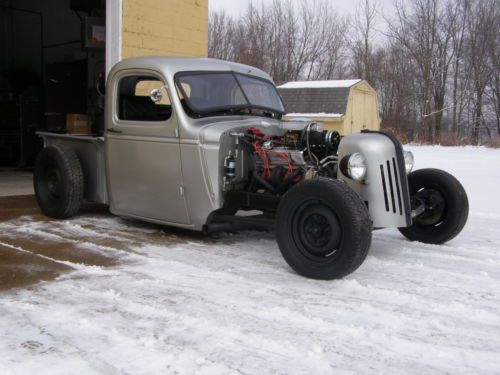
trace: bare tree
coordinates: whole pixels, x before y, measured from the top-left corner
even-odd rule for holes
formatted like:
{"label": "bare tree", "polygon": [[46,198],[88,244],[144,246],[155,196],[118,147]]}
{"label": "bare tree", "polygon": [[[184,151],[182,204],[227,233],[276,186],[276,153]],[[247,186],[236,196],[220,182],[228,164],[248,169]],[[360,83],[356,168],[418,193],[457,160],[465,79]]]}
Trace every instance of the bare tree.
{"label": "bare tree", "polygon": [[266,47],[270,68],[269,72],[277,82],[283,82],[296,75],[299,68],[296,63],[294,54],[297,46],[300,42],[297,37],[299,36],[299,20],[295,13],[292,3],[288,0],[285,1],[273,0],[271,9],[263,8],[262,13],[269,13],[269,41]]}
{"label": "bare tree", "polygon": [[320,80],[339,79],[344,77],[348,56],[346,34],[348,23],[346,17],[340,17],[324,2],[320,8],[318,21],[321,26],[317,28],[313,43],[310,45],[308,54],[311,57],[307,63],[309,67],[306,79]]}
{"label": "bare tree", "polygon": [[352,18],[338,16],[329,0],[303,0],[298,4],[289,0],[274,0],[269,2],[250,3],[243,15],[233,19],[222,12],[210,14],[209,43],[209,55],[252,65],[267,71],[277,83],[296,80],[340,79],[350,75],[367,79],[378,92],[383,125],[405,136],[407,141],[416,140],[438,141],[450,132],[456,138],[470,136],[475,145],[481,141],[481,130],[492,136],[494,127],[500,138],[500,41],[499,24],[500,0],[395,0],[395,20],[386,20],[386,34],[377,28],[379,3],[375,0],[359,0],[358,7]]}
{"label": "bare tree", "polygon": [[235,38],[235,28],[234,21],[223,12],[214,12],[209,15],[209,41],[208,52],[209,56],[226,60],[230,60],[234,59]]}
{"label": "bare tree", "polygon": [[438,0],[415,0],[408,9],[405,3],[401,0],[397,0],[396,5],[397,22],[390,26],[390,36],[407,49],[412,58],[415,62],[420,74],[419,95],[419,108],[422,119],[422,130],[426,139],[430,141],[435,141],[435,124],[431,119],[430,115],[433,110],[432,103],[432,99],[434,85],[433,68],[433,62],[436,52],[436,43],[438,31]]}
{"label": "bare tree", "polygon": [[352,51],[352,67],[354,75],[363,79],[374,85],[373,68],[373,62],[374,58],[373,49],[373,41],[377,19],[377,10],[381,4],[374,0],[359,0],[353,17],[350,22],[350,33],[352,36],[350,40],[350,47]]}
{"label": "bare tree", "polygon": [[242,20],[240,20],[238,40],[239,46],[236,57],[236,61],[244,63],[269,71],[269,64],[268,53],[270,29],[270,18],[264,5],[259,9],[250,3]]}
{"label": "bare tree", "polygon": [[[439,141],[441,137],[441,133],[443,113],[447,108],[445,108],[445,101],[448,88],[448,76],[451,68],[452,68],[455,55],[459,52],[458,47],[454,42],[454,38],[460,25],[460,19],[461,11],[460,4],[454,1],[449,1],[439,11],[437,28],[436,47],[432,62],[431,68],[433,79],[433,105],[434,109],[432,113],[427,115],[433,117],[435,130],[434,141]],[[451,107],[454,107],[456,103],[452,102]]]}
{"label": "bare tree", "polygon": [[464,97],[463,93],[467,85],[469,75],[467,71],[464,74],[462,61],[463,55],[463,46],[464,42],[467,19],[469,15],[470,4],[470,0],[460,0],[458,3],[458,13],[456,22],[452,32],[452,41],[454,53],[453,69],[452,100],[452,120],[451,131],[454,135],[459,133],[458,124],[461,120],[463,108]]}
{"label": "bare tree", "polygon": [[[495,126],[499,137],[500,135],[500,34],[497,32],[492,48],[490,50],[490,63],[492,74],[492,79],[488,82],[487,89],[487,94],[491,109],[494,113]],[[498,25],[498,13],[497,15],[496,21]]]}
{"label": "bare tree", "polygon": [[297,8],[290,0],[274,0],[268,5],[262,4],[259,8],[251,2],[241,19],[233,21],[223,13],[212,14],[210,18],[209,56],[227,59],[255,66],[267,71],[277,83],[301,79],[330,79],[341,75],[343,63],[346,57],[345,40],[346,20],[339,17],[326,0],[303,1]]}
{"label": "bare tree", "polygon": [[474,3],[471,9],[471,13],[467,23],[467,59],[471,69],[471,76],[473,116],[472,144],[480,144],[481,140],[480,135],[481,128],[485,127],[483,115],[484,97],[486,87],[493,76],[493,71],[491,61],[491,50],[495,48],[495,41],[500,25],[498,11],[498,1],[494,0],[484,0]]}
{"label": "bare tree", "polygon": [[389,129],[401,136],[406,141],[414,140],[418,113],[416,106],[417,101],[415,91],[418,80],[417,70],[406,49],[397,43],[392,43],[379,49],[377,54],[380,61],[378,68],[379,83],[377,88],[383,128]]}

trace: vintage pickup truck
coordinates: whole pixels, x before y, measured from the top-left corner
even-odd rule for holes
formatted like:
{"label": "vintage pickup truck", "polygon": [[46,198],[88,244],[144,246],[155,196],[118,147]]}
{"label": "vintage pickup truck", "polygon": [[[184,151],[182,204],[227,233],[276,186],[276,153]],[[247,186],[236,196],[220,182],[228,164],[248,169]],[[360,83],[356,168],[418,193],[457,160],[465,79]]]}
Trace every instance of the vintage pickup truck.
{"label": "vintage pickup truck", "polygon": [[423,169],[412,172],[413,158],[392,135],[381,132],[364,132],[341,137],[336,131],[323,131],[321,123],[280,121],[286,110],[271,78],[261,70],[245,65],[210,59],[144,57],[124,60],[114,67],[108,77],[105,101],[105,126],[103,136],[83,136],[39,132],[45,144],[36,161],[34,179],[37,200],[43,212],[52,218],[68,218],[76,214],[83,200],[107,204],[112,214],[188,229],[207,232],[270,228],[276,232],[278,244],[284,259],[298,274],[317,279],[340,278],[352,272],[362,264],[370,247],[373,229],[397,227],[407,239],[437,244],[445,242],[456,236],[464,227],[468,214],[468,199],[461,184],[446,172],[434,169]]}

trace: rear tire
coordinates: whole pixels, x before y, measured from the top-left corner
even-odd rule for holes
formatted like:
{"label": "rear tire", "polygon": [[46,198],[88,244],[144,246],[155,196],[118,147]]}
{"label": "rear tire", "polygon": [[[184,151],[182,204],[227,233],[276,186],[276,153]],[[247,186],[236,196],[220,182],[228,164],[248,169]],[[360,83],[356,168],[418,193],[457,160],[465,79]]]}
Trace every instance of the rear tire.
{"label": "rear tire", "polygon": [[51,218],[64,219],[73,216],[78,212],[84,195],[84,177],[80,161],[74,151],[55,145],[44,148],[39,154],[35,162],[34,177],[34,187],[37,201],[43,213]]}
{"label": "rear tire", "polygon": [[461,231],[465,225],[467,220],[469,207],[467,195],[463,187],[455,177],[444,171],[436,169],[422,169],[413,172],[408,175],[409,188],[412,201],[412,209],[419,203],[425,203],[426,209],[422,214],[413,219],[412,226],[404,228],[399,228],[400,232],[407,238],[412,241],[418,241],[431,244],[442,244],[456,237]]}
{"label": "rear tire", "polygon": [[277,223],[276,228],[278,245],[284,258],[291,268],[301,275],[309,278],[329,280],[343,277],[353,272],[362,264],[366,257],[371,243],[372,231],[371,221],[367,208],[358,195],[350,188],[339,180],[324,178],[319,178],[298,183],[283,196],[277,211]]}

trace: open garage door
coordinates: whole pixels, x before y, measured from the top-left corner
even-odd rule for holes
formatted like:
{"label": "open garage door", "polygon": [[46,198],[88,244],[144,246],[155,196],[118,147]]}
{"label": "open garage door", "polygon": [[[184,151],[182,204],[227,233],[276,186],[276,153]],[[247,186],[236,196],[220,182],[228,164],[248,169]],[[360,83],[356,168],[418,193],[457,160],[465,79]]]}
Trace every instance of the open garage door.
{"label": "open garage door", "polygon": [[103,126],[103,99],[106,64],[105,46],[106,42],[106,0],[53,0],[49,1],[31,0],[0,0],[0,167],[19,167],[32,165],[37,154],[42,145],[35,132],[42,129],[65,133],[68,115],[79,114],[78,119],[86,126],[78,128],[85,132],[100,133]]}

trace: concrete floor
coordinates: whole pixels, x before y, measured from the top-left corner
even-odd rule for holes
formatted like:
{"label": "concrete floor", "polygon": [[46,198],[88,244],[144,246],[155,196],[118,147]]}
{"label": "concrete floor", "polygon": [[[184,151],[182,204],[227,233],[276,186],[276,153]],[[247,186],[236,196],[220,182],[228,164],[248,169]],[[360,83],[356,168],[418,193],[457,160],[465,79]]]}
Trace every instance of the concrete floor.
{"label": "concrete floor", "polygon": [[33,183],[33,175],[31,171],[22,171],[6,169],[0,169],[0,197],[10,196],[29,195],[34,194]]}
{"label": "concrete floor", "polygon": [[[93,265],[106,266],[116,264],[114,259],[90,253],[81,253],[70,243],[61,242],[57,243],[40,242],[32,239],[29,235],[25,238],[19,238],[14,241],[10,238],[8,232],[0,228],[0,291],[18,287],[28,286],[43,280],[51,280],[66,271],[71,270],[70,266],[64,264],[64,260],[72,259],[79,262]],[[41,213],[38,207],[34,196],[33,181],[33,175],[31,171],[22,171],[6,169],[0,169],[0,226],[4,223],[24,217],[28,217],[38,221],[51,221]]]}
{"label": "concrete floor", "polygon": [[[66,262],[106,267],[116,265],[117,258],[93,251],[83,251],[70,239],[51,240],[36,238],[34,234],[23,236],[13,236],[9,228],[17,222],[41,222],[49,228],[52,222],[58,223],[43,215],[38,207],[34,195],[25,195],[21,196],[14,196],[0,197],[0,292],[14,288],[29,286],[43,280],[52,280],[64,272],[73,269]],[[90,211],[95,215],[109,216],[104,208],[86,205],[82,209],[83,213]],[[12,191],[11,186],[7,191]]]}
{"label": "concrete floor", "polygon": [[[119,219],[109,213],[107,206],[88,203],[82,205],[78,215],[74,220],[57,220],[46,217],[39,209],[34,195],[0,197],[0,293],[17,288],[28,288],[42,281],[50,281],[67,272],[82,267],[108,268],[119,265],[124,254],[134,253],[136,248],[146,243],[156,246],[162,246],[190,241],[212,241],[199,234],[174,228],[165,228],[159,225],[146,223],[130,219]],[[95,236],[94,232],[102,235]],[[103,225],[108,227],[103,229]]]}

